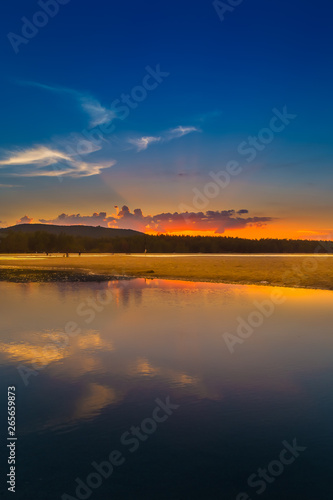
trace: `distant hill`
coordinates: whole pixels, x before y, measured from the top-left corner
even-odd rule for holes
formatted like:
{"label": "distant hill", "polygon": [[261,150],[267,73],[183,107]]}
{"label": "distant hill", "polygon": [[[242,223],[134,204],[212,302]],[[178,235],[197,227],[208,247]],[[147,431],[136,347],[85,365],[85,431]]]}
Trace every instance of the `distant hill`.
{"label": "distant hill", "polygon": [[34,233],[38,231],[56,235],[64,234],[79,237],[102,238],[121,238],[142,235],[143,233],[134,230],[126,229],[118,229],[110,228],[79,225],[65,226],[42,224],[21,224],[9,227],[0,229],[0,236],[4,237],[10,232],[30,233]]}

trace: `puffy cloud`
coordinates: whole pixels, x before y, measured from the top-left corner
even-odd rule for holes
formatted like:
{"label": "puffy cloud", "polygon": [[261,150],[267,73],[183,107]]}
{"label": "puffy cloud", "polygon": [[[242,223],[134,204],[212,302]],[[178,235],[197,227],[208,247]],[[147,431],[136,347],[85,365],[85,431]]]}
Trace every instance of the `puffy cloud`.
{"label": "puffy cloud", "polygon": [[240,217],[240,211],[242,215],[249,212],[244,209],[237,211],[233,210],[211,211],[204,212],[162,213],[154,215],[144,215],[141,209],[138,208],[131,212],[128,206],[124,205],[119,211],[116,205],[117,213],[109,215],[105,212],[95,213],[90,216],[75,214],[69,215],[64,213],[60,215],[55,219],[50,220],[40,219],[40,222],[44,223],[66,225],[80,224],[129,229],[132,229],[144,232],[149,231],[168,233],[186,231],[209,231],[218,234],[223,234],[226,230],[242,229],[251,226],[261,227],[274,220],[272,217]]}
{"label": "puffy cloud", "polygon": [[31,218],[26,215],[22,217],[21,218],[21,219],[17,221],[16,220],[16,225],[21,224],[28,224],[32,223],[33,219],[34,218]]}
{"label": "puffy cloud", "polygon": [[107,227],[114,222],[116,222],[116,218],[113,216],[107,216],[107,212],[102,212],[98,213],[96,212],[91,215],[72,214],[68,214],[62,213],[57,218],[49,220],[43,219],[39,219],[39,222],[46,224],[69,225],[79,225],[102,226]]}
{"label": "puffy cloud", "polygon": [[264,225],[273,220],[271,217],[249,217],[245,218],[239,217],[234,210],[226,210],[222,211],[193,212],[189,213],[166,213],[153,216],[150,224],[153,230],[163,232],[176,232],[188,230],[195,231],[212,231],[218,234],[222,234],[227,230],[242,229],[250,226],[254,226],[258,227]]}

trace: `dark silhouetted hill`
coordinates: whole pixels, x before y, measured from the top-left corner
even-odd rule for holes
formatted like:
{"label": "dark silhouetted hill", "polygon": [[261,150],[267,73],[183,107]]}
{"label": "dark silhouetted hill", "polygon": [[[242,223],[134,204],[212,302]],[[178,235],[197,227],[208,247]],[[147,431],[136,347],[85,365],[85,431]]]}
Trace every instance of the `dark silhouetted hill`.
{"label": "dark silhouetted hill", "polygon": [[43,224],[20,224],[9,227],[0,229],[0,235],[5,235],[11,232],[32,233],[41,232],[56,235],[64,234],[69,236],[95,238],[119,238],[117,237],[125,238],[133,236],[137,236],[143,234],[138,231],[127,229],[123,229],[107,228],[99,226],[96,227],[92,226],[78,225],[66,226]]}

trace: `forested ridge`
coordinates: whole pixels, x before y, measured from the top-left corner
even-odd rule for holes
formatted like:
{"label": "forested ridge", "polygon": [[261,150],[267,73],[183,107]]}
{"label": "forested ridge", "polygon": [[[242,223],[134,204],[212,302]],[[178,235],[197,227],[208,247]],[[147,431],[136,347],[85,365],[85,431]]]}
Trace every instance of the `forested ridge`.
{"label": "forested ridge", "polygon": [[98,238],[65,234],[53,234],[42,231],[28,232],[20,232],[10,231],[1,235],[0,242],[0,253],[51,253],[64,252],[75,253],[79,252],[98,253],[141,253],[145,250],[149,253],[333,253],[333,242],[327,241],[280,239],[248,239],[236,237],[187,236],[153,235],[138,234],[130,237],[104,237]]}

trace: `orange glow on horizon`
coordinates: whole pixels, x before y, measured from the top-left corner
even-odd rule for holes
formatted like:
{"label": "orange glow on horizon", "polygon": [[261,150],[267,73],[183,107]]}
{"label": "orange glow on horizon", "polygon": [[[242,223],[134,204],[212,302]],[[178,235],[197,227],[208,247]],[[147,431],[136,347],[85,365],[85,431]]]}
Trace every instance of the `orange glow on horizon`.
{"label": "orange glow on horizon", "polygon": [[[333,229],[329,217],[319,219],[317,214],[311,215],[297,215],[290,218],[286,214],[273,213],[271,221],[259,223],[236,217],[220,221],[202,218],[173,218],[171,213],[170,218],[164,218],[148,224],[147,219],[134,219],[118,218],[118,207],[117,212],[109,215],[117,219],[112,222],[108,222],[106,217],[99,222],[89,216],[82,216],[83,222],[79,223],[76,219],[68,221],[56,220],[45,221],[50,225],[96,226],[100,223],[102,227],[107,227],[115,229],[130,229],[139,231],[149,235],[191,236],[224,237],[234,237],[248,239],[282,239],[305,240],[320,240],[333,241]],[[25,215],[15,223],[36,224],[42,224],[36,214],[28,214],[34,217]],[[254,219],[263,217],[264,213],[262,211],[254,213]],[[96,209],[92,215],[100,215]]]}
{"label": "orange glow on horizon", "polygon": [[174,231],[165,231],[165,232],[150,230],[145,231],[145,234],[150,235],[188,236],[230,237],[235,237],[247,239],[282,239],[305,240],[323,240],[332,241],[332,236],[324,231],[320,231],[300,230],[292,228],[273,228],[265,226],[260,228],[254,227],[250,227],[242,229],[225,231],[224,233],[218,233],[213,230],[197,230],[199,231],[186,229],[182,230],[178,229]]}

